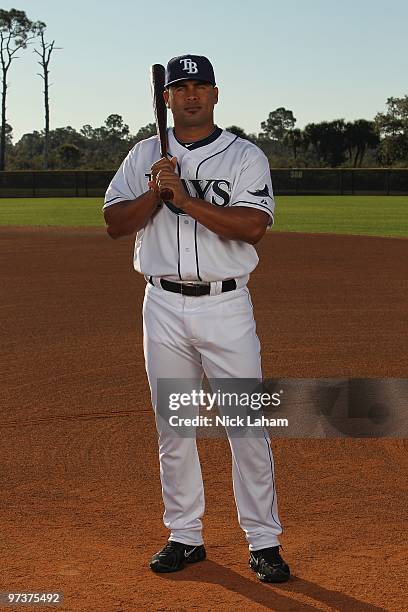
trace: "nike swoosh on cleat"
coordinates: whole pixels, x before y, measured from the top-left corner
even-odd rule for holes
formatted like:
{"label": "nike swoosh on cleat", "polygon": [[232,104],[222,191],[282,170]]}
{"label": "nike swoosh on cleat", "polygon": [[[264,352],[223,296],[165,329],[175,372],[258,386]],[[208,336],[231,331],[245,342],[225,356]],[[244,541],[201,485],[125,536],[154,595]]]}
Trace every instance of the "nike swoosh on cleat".
{"label": "nike swoosh on cleat", "polygon": [[184,552],[184,557],[187,558],[195,551],[197,547],[193,547],[195,548],[191,549],[188,553],[185,549]]}

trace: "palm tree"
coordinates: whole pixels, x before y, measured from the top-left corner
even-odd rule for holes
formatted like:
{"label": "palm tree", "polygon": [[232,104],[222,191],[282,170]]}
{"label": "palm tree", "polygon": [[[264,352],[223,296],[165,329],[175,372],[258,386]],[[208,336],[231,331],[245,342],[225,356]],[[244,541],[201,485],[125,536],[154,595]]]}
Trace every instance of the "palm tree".
{"label": "palm tree", "polygon": [[353,167],[361,167],[367,148],[373,148],[379,144],[380,140],[375,128],[374,122],[361,119],[346,124],[345,137],[350,161],[352,161],[354,151]]}
{"label": "palm tree", "polygon": [[283,138],[283,143],[292,149],[294,159],[297,160],[297,154],[299,147],[304,147],[305,143],[304,144],[303,134],[299,127],[291,130],[287,131]]}

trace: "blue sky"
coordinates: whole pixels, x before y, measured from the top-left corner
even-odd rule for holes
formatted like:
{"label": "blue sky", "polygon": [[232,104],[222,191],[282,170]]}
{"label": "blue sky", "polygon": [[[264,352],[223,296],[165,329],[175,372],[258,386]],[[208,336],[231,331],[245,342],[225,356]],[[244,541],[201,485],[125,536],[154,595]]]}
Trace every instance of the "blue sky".
{"label": "blue sky", "polygon": [[[408,1],[395,0],[388,6],[380,0],[284,0],[252,0],[243,4],[236,0],[205,0],[198,2],[183,0],[144,2],[136,0],[72,0],[17,0],[10,5],[2,4],[5,9],[14,7],[25,11],[30,19],[47,23],[47,40],[55,40],[60,50],[54,52],[50,66],[51,128],[69,125],[77,129],[88,123],[97,128],[111,112],[121,114],[133,132],[153,120],[149,81],[149,66],[153,63],[166,63],[170,57],[186,53],[206,54],[213,63],[221,98],[216,111],[216,121],[222,128],[235,123],[250,132],[257,132],[270,111],[282,106],[292,110],[301,129],[309,122],[343,118],[350,120],[361,118],[372,119],[378,111],[384,111],[387,97],[408,95],[408,38],[406,34],[408,19]],[[31,47],[21,53],[10,69],[7,121],[13,126],[15,143],[25,132],[43,128],[43,85],[38,73],[37,57]]]}

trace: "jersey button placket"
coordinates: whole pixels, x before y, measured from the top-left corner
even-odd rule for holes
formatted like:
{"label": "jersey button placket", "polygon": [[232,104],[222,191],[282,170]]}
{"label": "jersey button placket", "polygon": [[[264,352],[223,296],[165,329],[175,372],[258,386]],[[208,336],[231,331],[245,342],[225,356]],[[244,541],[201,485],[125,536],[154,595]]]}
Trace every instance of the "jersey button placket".
{"label": "jersey button placket", "polygon": [[190,217],[189,219],[183,219],[180,225],[180,272],[183,280],[197,280],[195,254],[195,249],[194,222]]}
{"label": "jersey button placket", "polygon": [[[187,216],[181,216],[179,220],[179,246],[180,268],[180,274],[182,279],[187,281],[196,279],[195,260],[194,233],[194,220]],[[191,173],[191,169],[187,167],[189,160],[188,154],[183,156],[181,171],[181,175],[186,180],[187,186]],[[188,194],[190,192],[189,185],[187,187]]]}
{"label": "jersey button placket", "polygon": [[[195,255],[194,236],[194,220],[190,217],[180,217],[180,268],[181,278],[184,280],[196,280],[197,278]],[[186,168],[184,174],[187,184],[191,174],[191,168]],[[184,156],[183,161],[183,167],[188,161],[187,156]],[[186,188],[190,191],[188,187]]]}

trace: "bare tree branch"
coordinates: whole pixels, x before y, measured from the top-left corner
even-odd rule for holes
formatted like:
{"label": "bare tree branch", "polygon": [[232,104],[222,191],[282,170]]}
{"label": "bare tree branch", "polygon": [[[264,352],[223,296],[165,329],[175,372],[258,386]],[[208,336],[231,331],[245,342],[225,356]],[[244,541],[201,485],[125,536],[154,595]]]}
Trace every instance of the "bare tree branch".
{"label": "bare tree branch", "polygon": [[38,74],[44,80],[44,97],[45,119],[44,144],[43,163],[43,168],[47,170],[48,164],[49,140],[49,127],[50,123],[49,102],[49,90],[50,86],[49,81],[49,64],[53,50],[58,49],[55,45],[55,40],[48,42],[45,41],[45,30],[46,26],[43,22],[38,25],[38,33],[40,38],[41,50],[34,49],[34,52],[40,57],[40,61],[36,62],[43,68],[43,74]]}

